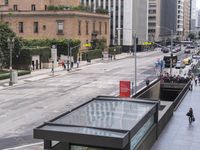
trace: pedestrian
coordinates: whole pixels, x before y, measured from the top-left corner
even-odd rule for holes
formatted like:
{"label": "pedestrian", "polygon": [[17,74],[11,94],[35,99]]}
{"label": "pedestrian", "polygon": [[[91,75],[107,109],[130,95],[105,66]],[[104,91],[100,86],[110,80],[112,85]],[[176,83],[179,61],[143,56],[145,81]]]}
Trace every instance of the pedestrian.
{"label": "pedestrian", "polygon": [[198,78],[196,75],[195,80],[195,86],[197,86]]}
{"label": "pedestrian", "polygon": [[192,91],[193,89],[193,87],[192,80],[190,80],[189,90]]}
{"label": "pedestrian", "polygon": [[193,114],[193,109],[191,108],[189,108],[189,110],[186,115],[190,118],[188,118],[189,120],[189,124],[190,124],[195,121],[194,112]]}
{"label": "pedestrian", "polygon": [[77,68],[79,68],[79,60],[77,60]]}
{"label": "pedestrian", "polygon": [[132,53],[130,48],[129,53],[130,56]]}
{"label": "pedestrian", "polygon": [[150,79],[146,79],[146,86],[149,86],[150,81],[148,80]]}
{"label": "pedestrian", "polygon": [[199,84],[200,86],[200,77],[198,77]]}
{"label": "pedestrian", "polygon": [[73,68],[73,60],[71,63],[71,68]]}

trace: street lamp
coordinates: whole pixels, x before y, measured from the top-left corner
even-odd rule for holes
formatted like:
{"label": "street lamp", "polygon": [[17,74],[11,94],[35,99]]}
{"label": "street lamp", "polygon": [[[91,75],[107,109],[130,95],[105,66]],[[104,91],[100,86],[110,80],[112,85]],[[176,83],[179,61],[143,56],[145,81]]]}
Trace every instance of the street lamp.
{"label": "street lamp", "polygon": [[171,32],[171,40],[170,53],[171,58],[170,59],[170,75],[172,75],[172,60],[173,52],[172,54],[173,40],[173,30],[166,27],[160,26],[155,26],[157,27],[165,29]]}
{"label": "street lamp", "polygon": [[[135,85],[134,83],[135,87],[134,85],[135,89],[135,95],[137,92],[137,54],[136,56],[137,48],[137,44],[136,46],[137,42],[137,37],[135,33],[132,37],[132,38],[134,42],[134,54],[135,58],[134,56],[135,60]],[[132,29],[122,28],[117,28],[117,30],[131,30],[133,33],[133,30]]]}
{"label": "street lamp", "polygon": [[12,52],[14,48],[14,44],[15,40],[13,37],[12,39],[8,38],[7,40],[8,44],[8,48],[10,51],[10,65],[9,70],[10,68],[10,77],[9,86],[12,86],[13,85],[12,76]]}

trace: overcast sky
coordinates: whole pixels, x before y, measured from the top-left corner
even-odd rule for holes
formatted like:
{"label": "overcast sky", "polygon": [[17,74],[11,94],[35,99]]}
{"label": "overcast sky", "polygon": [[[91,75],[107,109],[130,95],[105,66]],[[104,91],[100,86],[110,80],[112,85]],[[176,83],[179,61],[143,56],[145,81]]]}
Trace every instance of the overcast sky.
{"label": "overcast sky", "polygon": [[200,0],[197,0],[197,8],[200,9]]}

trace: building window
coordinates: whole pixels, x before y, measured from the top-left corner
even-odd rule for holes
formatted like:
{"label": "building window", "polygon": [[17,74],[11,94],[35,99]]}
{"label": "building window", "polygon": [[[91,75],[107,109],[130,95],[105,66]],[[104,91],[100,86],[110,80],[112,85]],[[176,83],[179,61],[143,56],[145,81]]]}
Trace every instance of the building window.
{"label": "building window", "polygon": [[107,34],[107,22],[105,22],[105,34]]}
{"label": "building window", "polygon": [[90,22],[86,21],[86,35],[90,34],[89,33],[89,23]]}
{"label": "building window", "polygon": [[65,34],[63,33],[64,27],[64,21],[63,20],[59,20],[58,22],[57,20],[57,34]]}
{"label": "building window", "polygon": [[101,27],[102,23],[100,21],[99,23],[99,30],[100,36],[102,34],[102,30]]}
{"label": "building window", "polygon": [[78,35],[81,35],[81,21],[78,21]]}
{"label": "building window", "polygon": [[17,5],[13,5],[13,10],[16,11],[18,10],[18,6]]}
{"label": "building window", "polygon": [[9,4],[9,1],[8,0],[4,0],[4,4],[7,5]]}
{"label": "building window", "polygon": [[36,5],[34,4],[31,5],[31,10],[34,11],[36,10]]}
{"label": "building window", "polygon": [[19,33],[23,33],[23,22],[19,22]]}
{"label": "building window", "polygon": [[38,22],[34,22],[34,33],[38,33],[39,31],[39,29]]}
{"label": "building window", "polygon": [[46,4],[45,6],[45,10],[48,10],[48,8]]}
{"label": "building window", "polygon": [[93,32],[95,32],[95,20],[93,23]]}
{"label": "building window", "polygon": [[43,30],[46,30],[46,25],[43,25]]}

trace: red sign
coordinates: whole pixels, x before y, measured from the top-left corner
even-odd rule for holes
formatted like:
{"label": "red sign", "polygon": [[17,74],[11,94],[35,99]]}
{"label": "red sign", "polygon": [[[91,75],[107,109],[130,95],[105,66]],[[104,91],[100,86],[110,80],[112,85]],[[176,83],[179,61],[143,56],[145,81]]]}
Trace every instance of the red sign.
{"label": "red sign", "polygon": [[120,97],[130,97],[131,93],[131,88],[130,90],[131,85],[130,81],[120,81]]}

